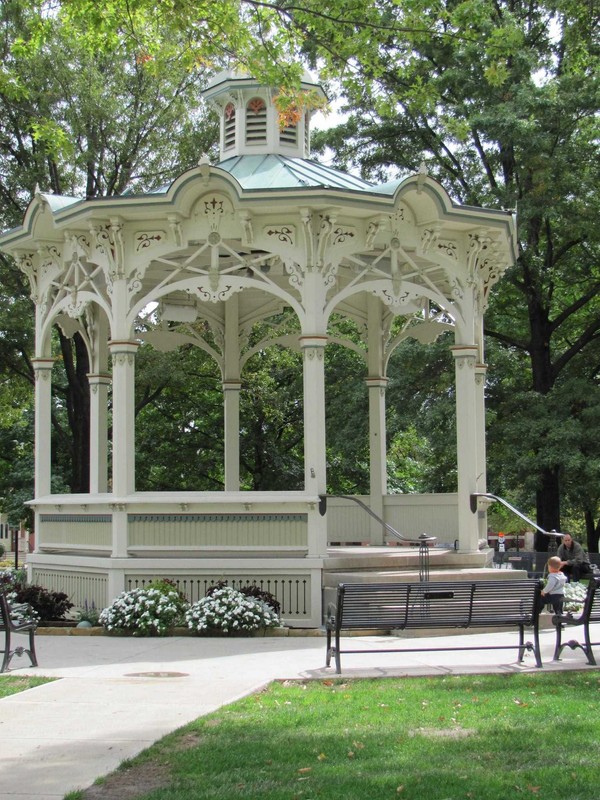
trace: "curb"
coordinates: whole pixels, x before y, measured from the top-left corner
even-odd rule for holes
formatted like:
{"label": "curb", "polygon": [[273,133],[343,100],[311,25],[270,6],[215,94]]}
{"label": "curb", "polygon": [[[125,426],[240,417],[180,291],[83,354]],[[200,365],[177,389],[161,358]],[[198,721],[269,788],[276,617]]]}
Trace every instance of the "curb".
{"label": "curb", "polygon": [[[211,636],[210,634],[198,634],[187,628],[175,628],[168,636],[203,638],[258,638],[303,637],[318,637],[325,636],[325,631],[318,629],[284,628],[267,629],[263,631],[253,633],[249,632],[232,636],[225,634]],[[130,637],[131,634],[120,632],[108,632],[103,627],[97,626],[89,628],[65,627],[37,627],[36,636],[104,636],[116,638],[121,637]]]}

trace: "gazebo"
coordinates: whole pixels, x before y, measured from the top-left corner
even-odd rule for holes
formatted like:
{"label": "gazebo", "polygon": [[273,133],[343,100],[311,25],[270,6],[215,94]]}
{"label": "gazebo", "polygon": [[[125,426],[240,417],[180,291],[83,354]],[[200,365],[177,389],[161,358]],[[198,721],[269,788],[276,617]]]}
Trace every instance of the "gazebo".
{"label": "gazebo", "polygon": [[[172,577],[193,601],[215,580],[259,584],[280,597],[285,622],[301,627],[320,624],[322,578],[332,541],[355,539],[385,545],[385,528],[346,500],[319,501],[327,492],[324,351],[332,338],[328,326],[333,313],[351,319],[361,333],[361,343],[334,341],[354,348],[365,360],[369,401],[370,495],[363,499],[375,515],[415,541],[422,531],[457,543],[457,557],[476,554],[486,528],[485,512],[472,513],[469,495],[485,492],[485,456],[483,316],[491,288],[516,258],[515,224],[511,213],[457,205],[425,169],[405,179],[378,186],[310,160],[310,111],[304,111],[296,122],[281,128],[273,91],[244,74],[228,71],[215,77],[203,94],[220,115],[220,162],[214,167],[204,160],[169,185],[149,193],[88,200],[36,192],[20,227],[2,235],[0,244],[28,277],[35,307],[35,513],[36,546],[27,563],[35,582],[103,608],[121,591],[156,577]],[[223,378],[225,485],[224,492],[136,492],[134,395],[136,355],[140,346],[171,350],[186,343],[203,348],[218,364]],[[452,330],[456,399],[458,492],[451,495],[387,495],[385,398],[388,362],[395,347],[408,336],[429,343],[446,330]],[[258,349],[277,344],[302,353],[304,404],[304,489],[284,492],[240,492],[239,449],[239,402],[245,363]],[[52,494],[50,432],[52,372],[51,329],[56,324],[70,337],[78,332],[87,344],[90,362],[90,485],[88,494]],[[290,308],[298,321],[298,335],[281,334],[249,347],[248,330],[279,313]],[[139,335],[139,315],[155,307],[156,327]],[[323,93],[306,74],[302,88]],[[112,443],[107,441],[111,413]]]}

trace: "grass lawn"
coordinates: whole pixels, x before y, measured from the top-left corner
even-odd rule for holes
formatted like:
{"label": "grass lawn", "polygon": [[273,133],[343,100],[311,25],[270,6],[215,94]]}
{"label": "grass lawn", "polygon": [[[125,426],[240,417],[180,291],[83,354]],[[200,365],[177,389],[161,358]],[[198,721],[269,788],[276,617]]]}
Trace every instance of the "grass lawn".
{"label": "grass lawn", "polygon": [[55,679],[40,677],[14,676],[5,674],[0,676],[0,699],[49,682]]}
{"label": "grass lawn", "polygon": [[598,765],[600,761],[600,672],[589,671],[343,681],[338,679],[304,683],[274,683],[266,690],[202,718],[167,737],[90,789],[68,795],[69,800],[110,797],[162,800],[218,800],[238,798],[269,800],[501,800],[518,797],[546,800],[599,800]]}

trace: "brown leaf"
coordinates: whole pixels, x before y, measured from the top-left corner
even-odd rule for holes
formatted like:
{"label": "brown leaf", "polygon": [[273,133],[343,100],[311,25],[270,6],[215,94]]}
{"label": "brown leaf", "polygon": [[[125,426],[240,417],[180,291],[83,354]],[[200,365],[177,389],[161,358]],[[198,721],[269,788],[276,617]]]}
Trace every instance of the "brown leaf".
{"label": "brown leaf", "polygon": [[298,773],[303,774],[308,773],[312,771],[312,767],[303,767],[305,768],[300,768],[298,769]]}

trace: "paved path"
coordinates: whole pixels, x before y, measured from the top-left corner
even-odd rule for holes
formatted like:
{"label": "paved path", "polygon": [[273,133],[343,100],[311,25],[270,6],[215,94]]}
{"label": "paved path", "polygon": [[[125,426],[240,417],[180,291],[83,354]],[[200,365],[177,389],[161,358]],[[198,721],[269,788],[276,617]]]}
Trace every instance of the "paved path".
{"label": "paved path", "polygon": [[[0,701],[0,800],[61,800],[67,792],[88,786],[166,734],[199,717],[256,690],[275,679],[321,678],[334,676],[333,669],[324,670],[325,640],[321,635],[238,639],[181,637],[153,639],[95,636],[36,636],[39,668],[20,668],[20,659],[14,659],[12,674],[44,675],[61,679]],[[355,637],[352,643],[367,653],[343,657],[344,677],[372,677],[497,672],[511,673],[536,670],[532,655],[527,654],[524,665],[515,664],[516,650],[476,651],[393,654],[368,654],[381,643],[382,637]],[[541,631],[544,670],[590,669],[581,651],[566,650],[562,662],[552,663],[554,631]],[[476,634],[488,644],[514,644],[516,633]],[[419,645],[442,646],[446,637],[419,640]],[[452,646],[471,637],[467,636],[452,636]],[[593,641],[599,641],[600,625],[595,626]]]}

